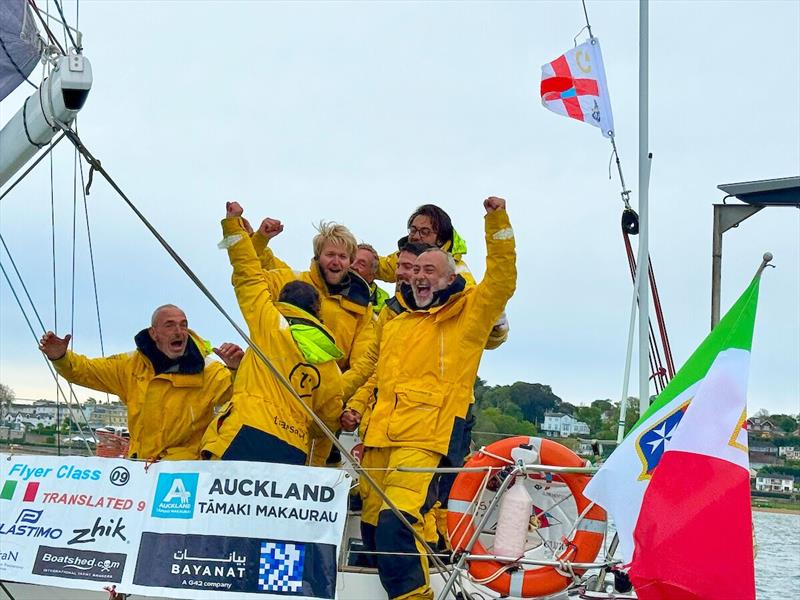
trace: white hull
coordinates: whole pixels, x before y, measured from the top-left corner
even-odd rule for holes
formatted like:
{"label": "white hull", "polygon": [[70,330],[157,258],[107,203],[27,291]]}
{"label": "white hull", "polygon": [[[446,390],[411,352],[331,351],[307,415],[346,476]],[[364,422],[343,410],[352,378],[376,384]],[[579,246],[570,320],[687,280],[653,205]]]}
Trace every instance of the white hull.
{"label": "white hull", "polygon": [[[388,600],[376,573],[372,572],[364,572],[347,571],[340,572],[337,588],[337,599],[342,600]],[[46,599],[69,600],[108,600],[108,594],[104,591],[95,592],[91,591],[6,582],[4,584],[15,600],[42,600]],[[444,579],[432,573],[432,585],[437,598],[444,584]],[[563,593],[554,596],[550,596],[548,600],[568,600],[568,595]],[[174,600],[170,598],[145,596],[159,600]],[[483,597],[487,598],[499,596],[487,596],[486,591],[482,590]],[[135,595],[130,598],[146,598],[141,595]],[[0,597],[5,596],[0,590]]]}

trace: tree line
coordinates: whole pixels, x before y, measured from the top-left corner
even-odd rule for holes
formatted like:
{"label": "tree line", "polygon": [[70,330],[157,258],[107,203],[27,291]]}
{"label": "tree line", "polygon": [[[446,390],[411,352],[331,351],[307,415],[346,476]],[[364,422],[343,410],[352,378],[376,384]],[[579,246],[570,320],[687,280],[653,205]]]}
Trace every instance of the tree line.
{"label": "tree line", "polygon": [[[485,380],[477,378],[474,385],[475,404],[473,409],[476,419],[473,436],[475,442],[481,444],[490,443],[502,434],[539,435],[544,419],[545,413],[556,412],[570,415],[588,425],[593,438],[604,440],[616,439],[621,404],[608,399],[596,399],[587,406],[577,406],[565,401],[554,393],[549,385],[538,383],[516,382],[510,385],[488,386]],[[626,413],[626,432],[639,419],[639,400],[630,396]]]}

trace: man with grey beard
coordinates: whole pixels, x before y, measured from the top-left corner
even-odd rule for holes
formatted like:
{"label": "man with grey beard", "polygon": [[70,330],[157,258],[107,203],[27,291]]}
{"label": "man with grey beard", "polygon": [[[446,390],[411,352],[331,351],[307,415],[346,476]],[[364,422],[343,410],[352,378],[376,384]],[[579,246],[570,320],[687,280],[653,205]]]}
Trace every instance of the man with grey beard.
{"label": "man with grey beard", "polygon": [[[378,390],[364,444],[371,453],[373,477],[393,504],[403,513],[419,536],[423,537],[423,519],[437,498],[438,479],[424,470],[438,467],[444,460],[458,465],[463,459],[464,424],[472,398],[472,389],[482,354],[491,330],[514,291],[516,282],[515,243],[503,198],[491,197],[484,201],[487,251],[487,266],[484,278],[479,284],[467,287],[463,277],[457,273],[452,257],[440,249],[431,249],[421,253],[414,265],[410,291],[403,285],[401,292],[410,309],[386,323],[381,338],[377,369],[366,385],[366,390]],[[432,600],[427,560],[423,549],[385,503],[379,513],[375,537],[380,579],[390,599]],[[420,468],[420,472],[397,470],[399,466]]]}
{"label": "man with grey beard", "polygon": [[[168,304],[158,307],[152,314],[150,327],[141,330],[134,338],[136,349],[132,352],[92,359],[68,349],[71,335],[60,338],[50,330],[41,338],[39,348],[53,364],[58,373],[71,383],[116,395],[126,407],[130,434],[129,457],[150,460],[199,460],[201,439],[213,417],[215,407],[224,404],[231,396],[233,373],[238,367],[244,353],[237,344],[225,343],[216,348],[189,328],[186,313],[176,305]],[[226,365],[207,358],[213,350]]]}

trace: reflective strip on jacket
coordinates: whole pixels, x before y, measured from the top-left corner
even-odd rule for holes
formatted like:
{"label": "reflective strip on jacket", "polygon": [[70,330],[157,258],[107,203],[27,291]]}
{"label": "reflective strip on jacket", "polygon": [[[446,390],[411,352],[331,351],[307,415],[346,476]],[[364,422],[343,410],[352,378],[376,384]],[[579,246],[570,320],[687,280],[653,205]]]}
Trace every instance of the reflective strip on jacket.
{"label": "reflective strip on jacket", "polygon": [[486,274],[480,283],[450,297],[445,304],[425,310],[407,311],[388,322],[384,327],[381,335],[378,366],[368,385],[379,390],[365,441],[365,446],[378,447],[406,446],[425,449],[446,455],[456,420],[466,417],[481,356],[491,330],[514,291],[516,282],[515,245],[513,234],[506,211],[498,210],[485,215],[487,254]]}
{"label": "reflective strip on jacket", "polygon": [[144,459],[199,460],[201,439],[213,417],[214,407],[227,401],[231,396],[232,372],[220,362],[207,358],[204,370],[197,374],[167,373],[155,374],[151,361],[137,350],[129,353],[91,359],[71,351],[53,363],[59,374],[72,383],[118,396],[127,409],[130,438],[129,455]]}

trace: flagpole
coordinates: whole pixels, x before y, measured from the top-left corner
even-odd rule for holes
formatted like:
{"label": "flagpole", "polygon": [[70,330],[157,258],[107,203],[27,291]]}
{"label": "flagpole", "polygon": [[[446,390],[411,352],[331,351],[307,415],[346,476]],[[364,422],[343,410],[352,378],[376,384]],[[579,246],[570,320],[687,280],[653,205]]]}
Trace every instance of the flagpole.
{"label": "flagpole", "polygon": [[649,120],[649,0],[640,0],[639,28],[639,145],[638,168],[639,194],[639,237],[638,260],[639,267],[643,272],[638,281],[639,329],[639,391],[640,415],[649,407],[649,372],[649,280],[645,271],[649,264],[649,210],[648,205],[650,169],[649,138],[648,124]]}
{"label": "flagpole", "polygon": [[762,258],[762,262],[757,271],[754,278],[759,278],[766,267],[769,266],[774,268],[774,265],[767,264],[772,261],[773,257],[772,252],[765,252]]}

